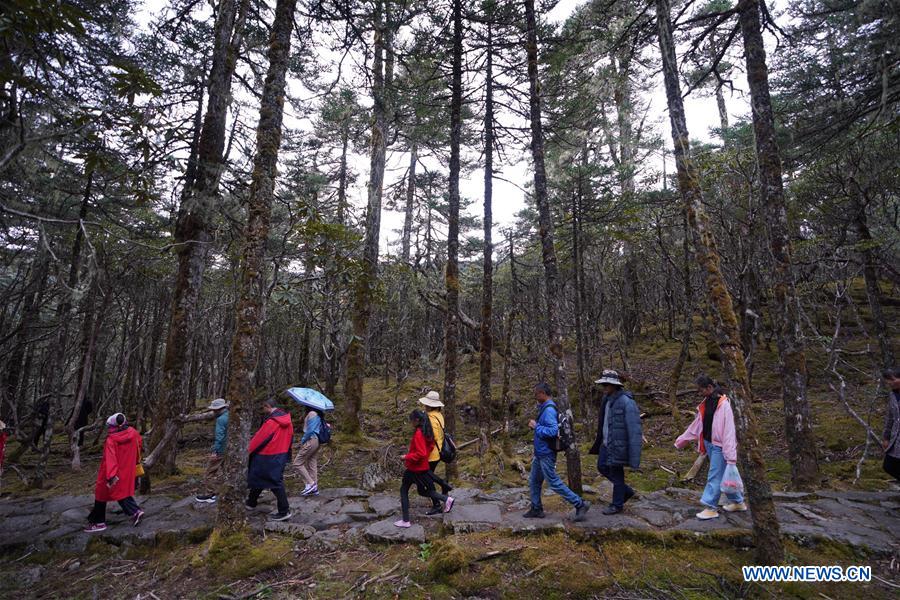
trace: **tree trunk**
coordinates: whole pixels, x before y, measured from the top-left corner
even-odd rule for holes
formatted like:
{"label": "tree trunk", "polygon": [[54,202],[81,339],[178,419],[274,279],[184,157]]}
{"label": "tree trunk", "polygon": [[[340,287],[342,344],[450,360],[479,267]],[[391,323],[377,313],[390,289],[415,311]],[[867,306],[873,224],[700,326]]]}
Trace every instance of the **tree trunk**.
{"label": "tree trunk", "polygon": [[[462,0],[453,0],[452,14],[453,28],[452,71],[450,113],[450,141],[447,260],[445,278],[447,310],[445,316],[444,363],[444,410],[446,429],[450,434],[455,434],[456,412],[456,400],[459,305],[460,284],[458,267],[460,190],[459,183],[461,166],[460,161],[462,87]],[[455,463],[447,463],[448,477],[456,473]]]}
{"label": "tree trunk", "polygon": [[84,234],[83,222],[87,215],[93,187],[94,170],[86,172],[86,183],[79,212],[78,223],[73,243],[66,287],[61,292],[61,297],[56,312],[58,331],[50,357],[50,390],[52,394],[46,426],[44,430],[43,440],[39,440],[41,452],[32,482],[32,487],[41,488],[46,474],[46,468],[51,448],[55,415],[61,408],[66,367],[65,359],[69,338],[69,331],[73,296],[79,284],[81,269],[81,257]]}
{"label": "tree trunk", "polygon": [[774,304],[772,312],[780,361],[785,425],[792,484],[795,489],[811,489],[819,483],[817,456],[806,386],[808,377],[804,341],[800,324],[799,301],[796,290],[786,204],[784,197],[780,153],[777,142],[770,96],[765,52],[760,23],[760,0],[742,0],[739,6],[739,20],[744,43],[747,75],[750,92],[758,169],[760,197],[769,230],[770,251],[774,262]]}
{"label": "tree trunk", "polygon": [[679,381],[690,352],[690,345],[693,328],[693,311],[694,307],[693,292],[693,287],[691,279],[691,271],[690,232],[687,213],[683,212],[683,267],[682,272],[684,287],[684,326],[682,334],[682,342],[679,354],[670,377],[668,393],[674,426],[678,429],[681,421],[677,394]]}
{"label": "tree trunk", "polygon": [[[493,342],[492,329],[493,288],[492,199],[494,134],[493,127],[494,116],[493,95],[493,45],[490,13],[486,17],[487,38],[486,49],[484,140],[484,218],[483,227],[484,237],[482,291],[480,333],[480,375],[479,380],[480,410],[482,430],[489,430],[490,421],[500,415],[493,404],[491,387]],[[483,431],[483,439],[490,438]]]}
{"label": "tree trunk", "polygon": [[[618,138],[618,174],[622,202],[628,208],[635,201],[635,144],[632,126],[632,93],[630,77],[631,48],[623,43],[618,51],[611,53],[611,63],[616,72],[615,86],[613,92],[617,120]],[[626,344],[631,344],[641,331],[640,296],[640,284],[638,272],[639,246],[632,240],[626,239],[624,243],[624,275],[627,293],[624,299],[622,326]]]}
{"label": "tree trunk", "polygon": [[[42,233],[38,239],[38,254],[33,263],[31,276],[24,292],[24,298],[22,306],[22,314],[6,367],[3,380],[3,393],[10,404],[18,410],[24,399],[29,377],[32,350],[32,346],[29,342],[35,331],[40,329],[40,311],[47,280],[48,269],[50,264],[49,255],[46,250],[46,240]],[[20,425],[16,420],[16,427]]]}
{"label": "tree trunk", "polygon": [[[155,424],[148,448],[154,448],[164,440],[176,440],[171,431],[179,427],[175,419],[184,409],[189,360],[188,354],[195,326],[196,314],[209,248],[212,241],[211,220],[212,205],[217,195],[219,181],[223,167],[227,111],[231,101],[231,85],[249,0],[220,0],[215,26],[212,65],[209,73],[208,106],[200,132],[196,165],[188,164],[188,171],[196,169],[194,177],[187,177],[176,220],[174,233],[178,262],[174,283],[168,333],[162,367],[160,387],[154,417]],[[149,465],[151,471],[170,473],[175,471],[176,443],[160,451],[156,469]]]}
{"label": "tree trunk", "polygon": [[784,552],[773,500],[761,452],[756,420],[751,408],[751,397],[733,304],[720,267],[720,258],[709,218],[704,208],[698,170],[692,159],[681,91],[670,18],[668,0],[656,0],[658,31],[677,171],[678,184],[693,234],[697,257],[704,274],[717,342],[723,356],[723,363],[735,414],[738,439],[738,452],[751,512],[758,564],[775,565],[783,563]]}
{"label": "tree trunk", "polygon": [[882,367],[886,369],[891,368],[895,365],[892,345],[890,337],[890,331],[887,326],[882,309],[882,295],[878,284],[876,254],[873,250],[875,243],[871,235],[868,225],[865,205],[860,203],[854,220],[860,244],[863,261],[863,271],[867,298],[877,339],[879,343]]}
{"label": "tree trunk", "polygon": [[292,28],[297,0],[277,0],[268,49],[269,67],[266,75],[260,106],[256,151],[248,200],[248,215],[245,229],[230,367],[230,376],[225,398],[229,401],[229,437],[223,469],[225,485],[220,489],[216,522],[216,530],[221,533],[244,529],[248,522],[243,504],[246,487],[247,447],[250,437],[251,403],[257,396],[253,384],[259,360],[262,330],[265,317],[265,251],[270,225],[278,155],[281,142],[286,73],[289,64]]}
{"label": "tree trunk", "polygon": [[355,282],[354,301],[351,318],[352,335],[347,352],[346,379],[344,389],[345,399],[344,430],[350,434],[358,434],[361,429],[362,392],[366,369],[366,344],[377,279],[380,227],[389,107],[385,80],[392,76],[385,71],[384,57],[387,44],[383,0],[377,0],[374,11],[373,76],[372,92],[373,100],[373,115],[371,135],[370,171],[362,269]]}
{"label": "tree trunk", "polygon": [[588,415],[588,389],[585,360],[585,338],[582,317],[582,311],[586,303],[581,242],[581,208],[584,200],[585,192],[584,176],[587,165],[587,144],[586,139],[582,147],[580,168],[577,177],[576,193],[572,196],[572,256],[574,280],[576,351],[579,417],[586,419]]}
{"label": "tree trunk", "polygon": [[[529,91],[531,146],[534,168],[534,194],[539,214],[539,223],[545,279],[549,348],[554,367],[555,383],[557,390],[556,403],[560,411],[568,415],[569,423],[575,423],[568,396],[565,360],[558,305],[562,300],[558,282],[558,272],[557,259],[553,241],[553,224],[547,191],[546,175],[544,159],[544,143],[541,119],[540,86],[538,79],[538,55],[536,19],[533,0],[526,0],[525,5],[527,38],[526,44]],[[573,426],[572,435],[573,443],[566,452],[567,471],[569,487],[579,495],[582,491],[582,478],[580,456]]]}
{"label": "tree trunk", "polygon": [[94,373],[94,365],[100,331],[103,324],[103,319],[113,295],[109,292],[104,295],[98,312],[95,295],[99,292],[99,284],[94,282],[91,292],[86,300],[86,311],[82,328],[83,332],[81,358],[72,412],[66,426],[66,432],[69,437],[69,444],[72,455],[71,468],[78,472],[81,468],[80,448],[78,442],[79,435],[75,426],[82,406],[89,392]]}
{"label": "tree trunk", "polygon": [[401,252],[402,263],[405,267],[409,265],[411,251],[411,236],[415,204],[416,169],[418,160],[418,151],[417,142],[413,139],[410,149],[410,160],[408,170],[408,175],[404,221],[402,233]]}

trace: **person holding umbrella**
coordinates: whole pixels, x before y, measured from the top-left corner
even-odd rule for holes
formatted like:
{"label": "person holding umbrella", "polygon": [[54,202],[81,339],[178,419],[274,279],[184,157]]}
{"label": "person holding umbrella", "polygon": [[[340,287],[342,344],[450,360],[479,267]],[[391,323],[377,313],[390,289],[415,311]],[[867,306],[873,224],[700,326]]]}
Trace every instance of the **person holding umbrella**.
{"label": "person holding umbrella", "polygon": [[290,459],[293,434],[293,427],[290,414],[278,407],[275,398],[269,398],[263,402],[262,408],[266,416],[261,426],[251,439],[248,449],[249,456],[248,465],[248,482],[249,494],[245,504],[248,510],[255,510],[260,493],[265,489],[271,490],[277,499],[277,512],[272,514],[271,520],[284,521],[292,517],[283,478],[283,470]]}
{"label": "person holding umbrella", "polygon": [[306,486],[300,496],[313,496],[319,494],[317,479],[317,456],[320,446],[320,434],[325,422],[318,410],[306,406],[307,412],[304,421],[304,432],[300,442],[300,448],[293,462],[304,481]]}

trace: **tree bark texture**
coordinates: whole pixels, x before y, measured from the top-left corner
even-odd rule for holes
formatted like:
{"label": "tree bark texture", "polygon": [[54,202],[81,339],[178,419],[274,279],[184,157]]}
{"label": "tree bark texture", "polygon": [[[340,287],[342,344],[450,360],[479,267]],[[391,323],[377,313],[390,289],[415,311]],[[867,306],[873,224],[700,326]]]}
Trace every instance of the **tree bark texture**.
{"label": "tree bark texture", "polygon": [[[177,250],[177,268],[173,287],[171,311],[158,397],[155,408],[153,432],[148,447],[153,448],[164,440],[175,440],[170,431],[179,427],[175,419],[195,399],[186,397],[189,356],[199,299],[210,245],[212,241],[212,207],[218,192],[218,186],[223,168],[227,112],[231,101],[231,86],[249,0],[220,0],[214,31],[213,57],[208,80],[208,105],[202,124],[197,147],[196,164],[188,164],[189,171],[175,223],[174,238]],[[174,473],[177,444],[171,443],[159,453],[156,471]]]}
{"label": "tree bark texture", "polygon": [[735,412],[738,441],[738,457],[743,473],[751,514],[757,561],[761,564],[772,565],[783,563],[784,553],[774,503],[761,452],[757,423],[751,408],[751,394],[747,380],[747,373],[739,338],[738,323],[720,265],[720,258],[709,218],[704,208],[698,169],[692,159],[676,60],[668,0],[656,0],[657,24],[677,172],[678,185],[693,234],[697,259],[704,275],[716,341],[722,353],[725,373],[730,389],[729,395]]}
{"label": "tree bark texture", "polygon": [[789,225],[783,188],[780,150],[777,143],[770,95],[765,52],[760,21],[760,0],[742,0],[739,6],[739,21],[743,38],[748,82],[750,91],[758,170],[760,199],[765,212],[768,227],[770,251],[773,259],[773,321],[779,353],[785,425],[792,484],[795,489],[806,490],[818,486],[819,478],[815,437],[813,433],[806,385],[808,377],[804,341],[800,323],[800,307],[795,282]]}
{"label": "tree bark texture", "polygon": [[367,192],[368,200],[365,224],[365,236],[361,271],[356,280],[351,320],[352,333],[347,352],[346,376],[344,389],[345,399],[344,430],[351,434],[359,433],[361,429],[362,394],[367,362],[366,349],[369,322],[375,297],[377,281],[380,223],[385,165],[389,107],[385,80],[387,76],[384,59],[387,44],[383,0],[378,0],[375,5],[372,77],[373,111],[370,154],[370,174]]}
{"label": "tree bark texture", "polygon": [[[553,224],[547,191],[546,173],[544,157],[544,140],[541,118],[541,106],[538,61],[537,29],[534,0],[525,0],[526,26],[526,48],[529,83],[529,97],[531,144],[534,172],[534,194],[539,214],[539,224],[545,280],[549,348],[554,369],[556,392],[555,400],[559,410],[568,415],[568,423],[574,423],[567,387],[567,378],[558,303],[562,301],[558,281],[558,265],[553,239]],[[573,443],[566,452],[567,472],[569,487],[578,494],[582,493],[582,478],[580,456],[573,426],[572,435]]]}
{"label": "tree bark texture", "polygon": [[[446,431],[455,434],[456,412],[456,393],[458,361],[459,315],[459,297],[460,287],[458,261],[459,245],[459,222],[460,194],[459,183],[461,166],[460,157],[461,130],[462,80],[462,0],[453,0],[452,14],[453,24],[450,117],[449,200],[448,221],[447,262],[445,269],[445,279],[447,310],[445,314],[444,369],[444,411]],[[448,476],[455,471],[455,463],[447,463]]]}
{"label": "tree bark texture", "polygon": [[260,354],[262,329],[265,318],[265,259],[266,241],[269,234],[278,156],[281,142],[286,73],[289,65],[291,37],[297,0],[278,0],[268,46],[269,65],[262,93],[256,139],[256,147],[248,203],[248,214],[244,235],[230,367],[229,382],[225,397],[229,402],[229,437],[224,464],[224,484],[220,491],[217,506],[216,529],[221,532],[236,531],[246,527],[246,512],[243,505],[246,488],[247,448],[250,437],[251,404],[258,396],[253,387]]}
{"label": "tree bark texture", "polygon": [[480,335],[480,405],[483,424],[499,416],[493,402],[491,386],[493,341],[492,328],[493,294],[492,192],[493,186],[494,105],[493,92],[493,45],[490,14],[486,19],[487,36],[486,43],[484,141],[484,180],[483,225],[484,238]]}

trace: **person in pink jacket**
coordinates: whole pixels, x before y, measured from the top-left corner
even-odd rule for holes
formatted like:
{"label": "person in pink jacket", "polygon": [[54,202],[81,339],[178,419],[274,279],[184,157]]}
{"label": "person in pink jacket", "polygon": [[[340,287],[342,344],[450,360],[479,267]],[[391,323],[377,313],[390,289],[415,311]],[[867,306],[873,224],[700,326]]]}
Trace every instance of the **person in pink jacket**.
{"label": "person in pink jacket", "polygon": [[[696,440],[699,453],[709,456],[709,467],[707,483],[701,498],[704,510],[696,515],[701,520],[718,518],[718,503],[721,492],[721,485],[727,464],[736,465],[737,457],[737,444],[733,411],[729,400],[722,389],[716,386],[714,380],[702,374],[696,381],[698,393],[704,399],[698,406],[698,413],[694,420],[684,433],[675,440],[675,447],[681,449]],[[747,511],[747,506],[740,492],[726,494],[729,502],[722,507],[727,512]]]}

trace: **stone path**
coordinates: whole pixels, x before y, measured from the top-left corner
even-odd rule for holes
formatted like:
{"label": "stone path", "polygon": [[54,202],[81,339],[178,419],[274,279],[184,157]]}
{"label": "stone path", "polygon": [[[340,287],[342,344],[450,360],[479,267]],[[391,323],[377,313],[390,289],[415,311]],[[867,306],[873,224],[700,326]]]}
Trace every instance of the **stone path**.
{"label": "stone path", "polygon": [[[544,520],[524,519],[521,514],[528,508],[527,487],[488,492],[472,488],[458,488],[452,494],[457,501],[451,513],[429,517],[424,515],[429,505],[425,499],[412,497],[414,526],[404,530],[392,526],[400,511],[398,494],[372,493],[353,488],[325,489],[315,498],[290,497],[293,518],[285,522],[266,522],[266,515],[274,509],[272,495],[264,494],[250,519],[255,527],[285,534],[328,548],[362,539],[372,542],[420,543],[446,534],[498,530],[522,535],[545,531],[566,531],[572,534],[605,534],[621,530],[734,535],[749,542],[750,513],[722,513],[718,520],[697,521],[699,491],[674,488],[644,494],[628,503],[625,513],[608,517],[601,514],[603,503],[595,491],[586,495],[595,504],[583,523],[571,522],[572,511],[562,514],[549,512]],[[94,498],[87,496],[59,496],[46,499],[0,499],[0,554],[21,554],[48,549],[71,552],[83,552],[92,536],[117,544],[157,543],[167,538],[201,540],[210,532],[216,505],[195,503],[193,498],[174,499],[160,495],[138,500],[148,514],[138,528],[133,527],[113,502],[108,506],[108,531],[95,535],[81,532]],[[828,539],[885,555],[900,551],[900,492],[823,491],[812,493],[776,493],[777,510],[784,534],[805,545]]]}

